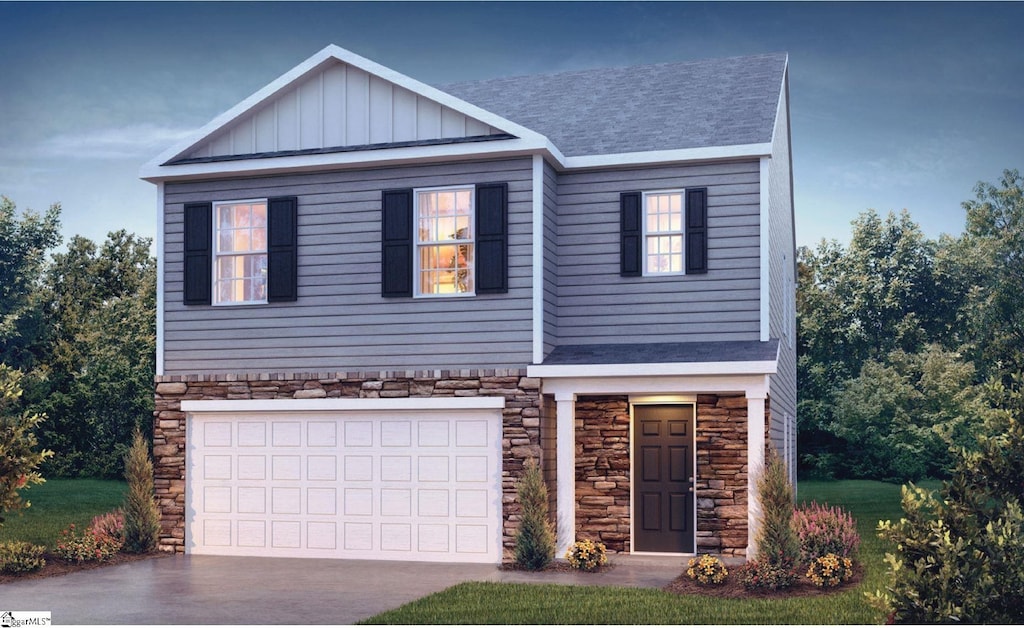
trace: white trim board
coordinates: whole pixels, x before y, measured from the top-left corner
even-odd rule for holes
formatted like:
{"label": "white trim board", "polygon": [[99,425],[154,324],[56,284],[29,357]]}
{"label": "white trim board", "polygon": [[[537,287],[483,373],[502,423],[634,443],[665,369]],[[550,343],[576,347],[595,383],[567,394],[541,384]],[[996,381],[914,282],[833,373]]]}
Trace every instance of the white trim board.
{"label": "white trim board", "polygon": [[406,411],[471,410],[503,409],[505,405],[505,397],[443,397],[421,398],[383,398],[291,399],[243,400],[183,400],[180,407],[183,412],[201,413],[218,412],[313,412],[336,411]]}
{"label": "white trim board", "polygon": [[769,361],[664,363],[638,364],[599,364],[577,365],[532,365],[527,368],[528,377],[553,378],[668,376],[721,375],[726,376],[759,374],[773,374],[777,372],[777,360]]}

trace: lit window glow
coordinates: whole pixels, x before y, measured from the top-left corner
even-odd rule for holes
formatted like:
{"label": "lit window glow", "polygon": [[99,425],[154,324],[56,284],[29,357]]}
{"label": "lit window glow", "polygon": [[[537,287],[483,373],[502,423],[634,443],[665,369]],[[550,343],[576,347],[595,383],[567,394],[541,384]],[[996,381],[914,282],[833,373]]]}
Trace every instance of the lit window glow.
{"label": "lit window glow", "polygon": [[645,259],[645,275],[663,274],[680,274],[684,272],[683,261],[684,238],[683,223],[683,191],[644,193],[645,203],[644,209],[645,229],[644,251]]}
{"label": "lit window glow", "polygon": [[473,231],[474,205],[473,188],[453,188],[449,189],[421,190],[416,193],[416,204],[417,238],[416,245],[417,271],[417,296],[450,295],[472,295],[474,291],[474,235]]}
{"label": "lit window glow", "polygon": [[267,206],[265,201],[247,201],[215,204],[214,211],[216,247],[214,304],[266,303],[267,249]]}

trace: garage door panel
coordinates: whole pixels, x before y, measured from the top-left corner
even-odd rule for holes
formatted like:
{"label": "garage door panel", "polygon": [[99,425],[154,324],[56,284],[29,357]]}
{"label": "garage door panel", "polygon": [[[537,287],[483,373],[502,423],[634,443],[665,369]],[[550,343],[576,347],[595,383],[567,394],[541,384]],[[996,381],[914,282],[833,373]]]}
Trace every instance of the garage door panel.
{"label": "garage door panel", "polygon": [[380,413],[344,412],[274,416],[274,412],[189,414],[187,547],[189,552],[240,555],[325,557],[404,560],[499,562],[501,558],[501,411]]}

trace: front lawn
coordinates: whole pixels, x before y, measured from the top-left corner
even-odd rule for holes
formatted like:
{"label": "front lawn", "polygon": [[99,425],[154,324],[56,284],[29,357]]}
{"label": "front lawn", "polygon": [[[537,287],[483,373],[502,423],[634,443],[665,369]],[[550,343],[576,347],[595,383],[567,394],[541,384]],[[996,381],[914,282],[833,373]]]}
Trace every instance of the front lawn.
{"label": "front lawn", "polygon": [[[899,486],[870,481],[839,481],[835,482],[802,482],[799,486],[800,502],[814,501],[844,506],[857,520],[862,542],[860,560],[865,566],[865,578],[857,588],[838,594],[799,598],[734,600],[694,595],[677,595],[650,589],[494,583],[465,583],[371,618],[361,623],[420,624],[679,624],[868,624],[881,622],[881,614],[866,603],[864,592],[883,588],[885,583],[884,542],[875,536],[875,527],[879,519],[898,519],[901,515]],[[936,488],[939,483],[924,483],[927,488]]]}
{"label": "front lawn", "polygon": [[89,479],[49,479],[44,484],[33,486],[21,492],[22,497],[31,503],[31,507],[24,509],[19,513],[9,514],[0,530],[0,541],[19,540],[54,548],[60,533],[72,523],[81,529],[88,525],[94,516],[108,512],[121,506],[127,486],[124,481]]}

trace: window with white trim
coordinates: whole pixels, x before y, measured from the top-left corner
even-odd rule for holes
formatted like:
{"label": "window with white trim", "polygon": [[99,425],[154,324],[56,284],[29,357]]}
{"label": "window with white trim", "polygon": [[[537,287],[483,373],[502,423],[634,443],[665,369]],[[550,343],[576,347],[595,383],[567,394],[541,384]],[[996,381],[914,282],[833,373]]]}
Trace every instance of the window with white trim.
{"label": "window with white trim", "polygon": [[267,200],[249,200],[214,203],[213,209],[215,250],[213,303],[217,305],[267,303]]}
{"label": "window with white trim", "polygon": [[419,297],[430,296],[473,296],[474,290],[474,187],[465,187],[418,189],[414,195],[416,232],[415,239],[415,295]]}
{"label": "window with white trim", "polygon": [[654,192],[644,192],[643,217],[644,275],[684,274],[684,190],[669,190]]}

